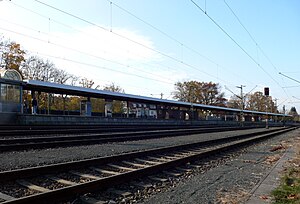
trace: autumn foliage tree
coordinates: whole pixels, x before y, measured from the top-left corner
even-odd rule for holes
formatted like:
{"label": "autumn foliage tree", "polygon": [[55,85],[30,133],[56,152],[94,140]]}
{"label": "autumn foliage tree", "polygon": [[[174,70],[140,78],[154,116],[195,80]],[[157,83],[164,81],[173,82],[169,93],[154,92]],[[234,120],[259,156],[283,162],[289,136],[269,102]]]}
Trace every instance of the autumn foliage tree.
{"label": "autumn foliage tree", "polygon": [[[274,101],[273,101],[271,96],[266,96],[261,92],[259,91],[252,94],[250,93],[245,95],[243,101],[244,99],[244,105],[243,109],[250,110],[258,111],[263,112],[270,112],[277,113],[278,111],[276,106],[275,105]],[[228,107],[233,108],[241,109],[242,105],[242,103],[241,98],[240,98],[236,96],[232,96],[228,102]]]}
{"label": "autumn foliage tree", "polygon": [[0,64],[1,68],[10,69],[14,69],[19,71],[21,64],[25,62],[25,57],[26,53],[22,48],[21,50],[21,45],[15,42],[13,42],[5,41],[2,37],[0,40],[0,51],[1,55]]}
{"label": "autumn foliage tree", "polygon": [[180,101],[196,103],[208,105],[225,106],[226,99],[224,97],[224,92],[221,92],[221,89],[218,83],[209,82],[187,81],[185,82],[177,82],[175,85],[175,90],[173,93],[173,98],[178,100]]}
{"label": "autumn foliage tree", "polygon": [[227,107],[231,108],[240,109],[242,108],[242,104],[244,104],[245,104],[245,100],[244,98],[244,103],[242,103],[242,102],[241,98],[236,95],[232,95],[234,96],[231,96],[227,103]]}
{"label": "autumn foliage tree", "polygon": [[277,113],[277,108],[275,105],[274,101],[273,101],[271,96],[266,96],[261,92],[258,91],[253,94],[248,94],[246,97],[246,109],[249,110],[254,110],[264,112],[272,112]]}
{"label": "autumn foliage tree", "polygon": [[[101,98],[91,98],[92,108],[92,110],[93,112],[104,113],[105,108],[105,100]],[[101,89],[107,91],[124,93],[124,91],[120,86],[116,85],[113,83],[106,85]],[[115,113],[123,113],[124,105],[124,103],[120,101],[115,101],[115,99],[112,103],[112,111]],[[89,88],[93,88],[93,87],[95,84],[96,83],[92,80],[85,77],[83,79],[82,77],[79,83],[82,87]],[[99,89],[100,87],[100,85],[96,85],[94,89]]]}
{"label": "autumn foliage tree", "polygon": [[[120,101],[118,101],[114,100],[113,103],[112,109],[113,113],[122,113],[124,112],[124,108],[125,106],[124,102]],[[103,90],[114,92],[125,93],[123,89],[119,86],[114,84],[115,83],[111,83],[111,84],[104,86]]]}
{"label": "autumn foliage tree", "polygon": [[296,121],[300,121],[299,118],[299,114],[297,112],[296,107],[291,107],[291,108],[288,114],[293,116],[293,120]]}

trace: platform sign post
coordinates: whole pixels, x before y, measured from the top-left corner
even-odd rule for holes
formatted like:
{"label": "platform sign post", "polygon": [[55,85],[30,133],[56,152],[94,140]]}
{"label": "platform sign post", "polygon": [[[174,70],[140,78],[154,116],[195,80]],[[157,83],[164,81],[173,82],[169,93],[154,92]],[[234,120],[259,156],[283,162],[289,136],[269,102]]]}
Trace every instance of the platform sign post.
{"label": "platform sign post", "polygon": [[105,99],[105,117],[112,117],[112,112],[113,100],[109,99]]}
{"label": "platform sign post", "polygon": [[92,109],[91,108],[91,102],[86,100],[82,100],[80,104],[80,115],[83,116],[91,116]]}
{"label": "platform sign post", "polygon": [[81,101],[80,104],[80,114],[81,116],[85,116],[86,115],[85,102],[87,101]]}
{"label": "platform sign post", "polygon": [[129,118],[129,101],[126,101],[126,105],[127,109],[126,113],[126,117]]}

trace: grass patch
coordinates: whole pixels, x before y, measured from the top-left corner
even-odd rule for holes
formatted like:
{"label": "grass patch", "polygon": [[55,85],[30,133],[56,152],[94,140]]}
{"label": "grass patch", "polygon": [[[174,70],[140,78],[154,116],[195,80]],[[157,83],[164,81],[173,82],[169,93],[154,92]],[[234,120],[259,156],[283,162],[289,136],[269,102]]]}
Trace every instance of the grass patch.
{"label": "grass patch", "polygon": [[288,166],[290,166],[289,170],[287,170],[283,178],[282,179],[281,185],[275,189],[272,193],[274,197],[274,203],[277,204],[300,204],[300,137],[297,137],[293,142],[293,150],[294,148],[296,154],[295,155],[294,160],[290,161]]}
{"label": "grass patch", "polygon": [[282,180],[282,184],[273,191],[272,194],[273,195],[275,200],[274,204],[299,204],[300,202],[300,169],[297,169],[293,168],[288,171],[287,175],[284,176]]}

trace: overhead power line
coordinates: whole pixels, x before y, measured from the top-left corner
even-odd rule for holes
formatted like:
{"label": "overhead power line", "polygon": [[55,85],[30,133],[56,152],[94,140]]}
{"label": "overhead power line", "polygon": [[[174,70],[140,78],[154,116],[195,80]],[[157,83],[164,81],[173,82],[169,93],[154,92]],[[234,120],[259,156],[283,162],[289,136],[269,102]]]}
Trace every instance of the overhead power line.
{"label": "overhead power line", "polygon": [[[131,67],[118,62],[117,62],[106,59],[98,56],[92,55],[83,51],[72,48],[58,44],[37,38],[37,37],[30,36],[23,33],[21,33],[3,28],[0,27],[0,29],[26,37],[45,43],[54,45],[62,48],[80,53],[85,55],[103,60],[120,65],[120,66]],[[121,71],[106,67],[102,66],[92,65],[95,67],[106,69],[112,71],[117,72],[128,75],[136,76],[142,78],[159,82],[168,84],[173,85],[173,83],[147,77],[146,77],[139,75]],[[73,60],[73,62],[77,62],[78,64],[92,66],[91,64],[80,62]],[[59,58],[60,59],[72,62],[72,60],[71,59],[67,59],[63,57],[64,58]],[[59,57],[55,57],[51,56],[51,57],[56,58],[58,58]],[[136,68],[130,67],[134,69]],[[44,55],[46,55],[45,53]]]}
{"label": "overhead power line", "polygon": [[281,88],[293,88],[300,87],[300,85],[296,85],[298,86],[286,86]]}
{"label": "overhead power line", "polygon": [[224,2],[229,9],[238,21],[240,24],[248,34],[252,40],[262,53],[269,62],[278,73],[278,70],[271,60],[270,59],[259,45],[252,35],[250,33],[247,28],[246,28],[238,17],[233,10],[226,1],[227,0],[224,0]]}
{"label": "overhead power line", "polygon": [[[157,53],[174,61],[181,64],[205,74],[211,77],[216,78],[215,76],[208,73],[202,70],[201,70],[194,66],[167,54],[153,48],[147,46],[141,43],[131,39],[118,33],[114,32],[114,31],[106,28],[90,21],[73,14],[70,13],[63,10],[50,5],[46,3],[42,2],[38,0],[33,0],[36,1],[38,3],[67,15],[84,22],[88,24],[99,28],[110,33],[114,34],[114,35],[126,40],[143,47],[147,49]],[[221,80],[225,82],[227,81],[223,80]],[[229,83],[231,82],[226,82]]]}
{"label": "overhead power line", "polygon": [[196,54],[202,58],[217,66],[225,69],[232,74],[233,74],[241,78],[243,77],[241,76],[240,76],[233,72],[231,72],[223,66],[219,64],[213,60],[194,49],[182,42],[173,37],[169,34],[165,32],[148,22],[139,17],[126,9],[115,3],[110,0],[106,0],[111,4],[112,4],[124,12],[140,21],[151,28],[160,33],[166,37],[173,41],[179,45]]}
{"label": "overhead power line", "polygon": [[[235,17],[239,23],[248,34],[249,36],[256,46],[261,52],[264,56],[269,62],[275,70],[277,73],[278,71],[278,70],[276,66],[274,64],[266,54],[264,51],[257,42],[248,30],[244,25],[236,14],[226,1],[227,0],[224,0],[224,2],[229,9]],[[286,95],[288,96],[287,92],[282,88],[277,81],[275,81],[283,90]],[[271,78],[274,80],[272,77]]]}
{"label": "overhead power line", "polygon": [[[159,51],[135,41],[112,31],[112,33],[109,29],[91,22],[80,17],[77,18],[77,16],[47,4],[42,2],[38,0],[34,0],[38,3],[42,4],[65,14],[83,21],[93,26],[98,27],[104,30],[104,31],[108,31],[113,34],[117,36],[135,43],[144,47],[154,52],[158,53],[175,61],[181,64],[186,66],[186,67],[194,69],[200,72],[229,84],[231,84],[231,82],[229,82],[223,79],[210,74],[206,72],[201,70],[194,66],[167,54],[163,53],[164,52]],[[201,54],[197,51],[181,43],[181,45],[190,50],[214,64],[218,66],[219,67],[225,68],[207,57]],[[32,10],[25,7],[12,2],[11,1],[12,4],[42,17],[50,20],[50,17],[44,15]],[[60,22],[51,18],[51,22],[52,21],[58,24],[75,30],[79,32],[84,32],[69,25]],[[159,65],[160,66],[165,67],[165,65],[162,65],[158,63],[154,63]],[[179,41],[174,38],[173,39],[179,43],[181,42]],[[168,69],[174,69],[172,66],[172,68],[168,67]],[[172,38],[171,36],[165,33],[167,35]],[[85,33],[89,35],[91,34],[89,33]],[[237,76],[241,78],[243,77],[239,76]],[[143,22],[147,23],[146,21]],[[155,28],[158,30],[160,29]],[[235,73],[232,74],[236,75]],[[121,6],[120,9],[122,9]],[[249,82],[252,83],[254,82]]]}
{"label": "overhead power line", "polygon": [[[96,36],[91,34],[91,33],[80,30],[74,27],[63,23],[54,19],[32,10],[32,9],[27,8],[18,4],[11,2],[14,5],[23,9],[27,11],[35,14],[43,18],[48,19],[50,24],[50,21],[56,23],[65,27],[84,34],[94,38],[96,39]],[[23,25],[17,24],[10,21],[4,20],[5,19],[0,19],[1,20],[11,24],[19,26],[24,28],[27,29],[35,31],[41,34],[50,35],[55,37],[56,38],[62,39],[62,37],[55,36],[49,33],[47,33],[37,30],[27,27]],[[165,65],[163,65],[158,62],[151,62],[151,64],[156,64],[162,67],[163,68],[170,70],[173,70],[174,68],[171,69],[171,68]],[[144,70],[141,71],[150,74],[154,76],[162,77],[158,75],[144,71]],[[145,56],[140,55],[137,53],[134,54],[137,56],[143,57]],[[164,76],[163,78],[166,79],[171,80],[170,78]],[[149,64],[143,63],[144,64],[148,66],[149,66]],[[64,38],[64,40],[69,40],[65,38]]]}
{"label": "overhead power line", "polygon": [[300,81],[286,75],[280,72],[279,73],[279,74],[285,77],[290,79],[291,80],[296,81],[294,82],[300,83]]}
{"label": "overhead power line", "polygon": [[[210,16],[194,1],[192,0],[190,0],[196,7],[197,8],[207,16],[221,31],[237,45],[251,60],[266,74],[280,87],[281,87],[279,83],[262,67],[246,50],[227,32]],[[283,90],[285,91],[284,88]]]}

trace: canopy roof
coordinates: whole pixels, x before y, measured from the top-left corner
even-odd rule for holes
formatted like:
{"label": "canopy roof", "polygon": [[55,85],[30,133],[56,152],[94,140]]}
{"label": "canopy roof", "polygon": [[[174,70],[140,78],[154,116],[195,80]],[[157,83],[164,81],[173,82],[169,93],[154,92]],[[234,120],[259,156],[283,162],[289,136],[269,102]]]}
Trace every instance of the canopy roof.
{"label": "canopy roof", "polygon": [[108,91],[88,88],[74,86],[54,83],[47,82],[34,80],[25,80],[23,88],[26,90],[31,90],[50,93],[72,95],[88,97],[101,98],[113,100],[127,101],[141,103],[145,103],[159,105],[174,106],[185,107],[189,108],[189,107],[193,106],[193,108],[208,110],[212,110],[230,112],[240,113],[241,112],[249,114],[261,115],[265,115],[267,114],[271,116],[285,116],[289,117],[290,115],[271,113],[255,111],[238,109],[223,107],[208,105],[200,104],[185,102],[155,98],[137,95],[128,94]]}

